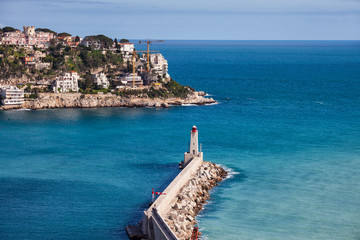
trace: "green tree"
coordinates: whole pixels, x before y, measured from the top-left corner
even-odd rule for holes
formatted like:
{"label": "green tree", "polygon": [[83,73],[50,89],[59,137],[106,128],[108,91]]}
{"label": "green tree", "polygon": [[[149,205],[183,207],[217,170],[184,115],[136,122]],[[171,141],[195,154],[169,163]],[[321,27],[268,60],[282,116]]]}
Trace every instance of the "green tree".
{"label": "green tree", "polygon": [[121,38],[120,43],[129,43],[129,40],[127,39],[122,39]]}
{"label": "green tree", "polygon": [[83,89],[85,90],[89,89],[93,89],[94,87],[93,81],[92,80],[92,76],[90,72],[87,72],[84,77],[84,84]]}
{"label": "green tree", "polygon": [[71,51],[71,47],[70,46],[66,46],[64,50],[65,50],[66,53],[69,53]]}
{"label": "green tree", "polygon": [[119,47],[118,41],[116,37],[115,39],[115,48],[118,49]]}
{"label": "green tree", "polygon": [[62,37],[71,36],[71,34],[64,32],[61,33],[60,34],[59,32],[58,37]]}
{"label": "green tree", "polygon": [[12,27],[6,26],[8,27],[5,27],[1,30],[4,32],[14,32],[18,29],[16,29]]}
{"label": "green tree", "polygon": [[49,32],[55,34],[56,34],[56,32],[51,30],[47,28],[36,28],[35,31],[38,32]]}

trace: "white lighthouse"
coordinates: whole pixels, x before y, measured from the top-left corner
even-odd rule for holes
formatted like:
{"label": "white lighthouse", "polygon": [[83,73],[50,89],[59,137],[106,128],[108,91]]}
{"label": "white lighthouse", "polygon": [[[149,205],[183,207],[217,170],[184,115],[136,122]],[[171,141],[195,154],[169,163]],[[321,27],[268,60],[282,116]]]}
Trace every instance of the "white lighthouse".
{"label": "white lighthouse", "polygon": [[192,128],[191,132],[190,147],[190,154],[194,155],[192,156],[194,157],[198,155],[198,131],[195,125]]}
{"label": "white lighthouse", "polygon": [[184,160],[183,165],[186,166],[193,158],[198,157],[202,158],[202,152],[199,152],[198,139],[198,131],[195,125],[194,125],[191,130],[190,144],[189,151],[184,153]]}

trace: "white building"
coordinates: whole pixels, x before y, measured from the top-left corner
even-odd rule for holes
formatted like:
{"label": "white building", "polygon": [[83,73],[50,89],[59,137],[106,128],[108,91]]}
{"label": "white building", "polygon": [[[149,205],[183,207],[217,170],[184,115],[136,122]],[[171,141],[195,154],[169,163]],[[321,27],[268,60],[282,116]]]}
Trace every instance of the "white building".
{"label": "white building", "polygon": [[102,73],[94,74],[92,75],[92,79],[95,84],[99,87],[105,88],[109,88],[110,83],[105,74],[101,72]]}
{"label": "white building", "polygon": [[61,76],[57,77],[55,81],[53,83],[53,89],[55,93],[73,92],[77,92],[79,91],[78,84],[79,75],[74,71],[69,72],[65,73]]}
{"label": "white building", "polygon": [[97,50],[102,48],[103,46],[103,45],[100,40],[97,39],[92,37],[85,37],[83,41],[82,40],[81,45],[85,46],[86,47],[90,47]]}
{"label": "white building", "polygon": [[38,62],[36,63],[35,64],[35,68],[40,70],[41,69],[45,69],[50,68],[50,63],[44,62]]}
{"label": "white building", "polygon": [[134,50],[134,44],[132,43],[118,43],[120,51],[121,51],[123,59],[126,61],[131,60],[132,58],[132,57]]}
{"label": "white building", "polygon": [[157,53],[155,54],[150,54],[150,62],[152,66],[152,68],[155,72],[163,77],[163,76],[167,79],[171,77],[169,76],[168,71],[168,63],[167,61],[161,53]]}
{"label": "white building", "polygon": [[143,81],[141,77],[136,74],[135,75],[132,73],[127,73],[122,76],[119,77],[119,79],[123,85],[128,86],[133,86],[133,81],[136,87],[137,86],[143,85]]}
{"label": "white building", "polygon": [[0,93],[2,97],[2,104],[7,105],[20,105],[24,103],[24,91],[20,89],[15,86],[2,86],[4,87],[0,87]]}
{"label": "white building", "polygon": [[132,54],[134,50],[134,44],[132,43],[118,43],[120,51],[124,52],[122,53]]}

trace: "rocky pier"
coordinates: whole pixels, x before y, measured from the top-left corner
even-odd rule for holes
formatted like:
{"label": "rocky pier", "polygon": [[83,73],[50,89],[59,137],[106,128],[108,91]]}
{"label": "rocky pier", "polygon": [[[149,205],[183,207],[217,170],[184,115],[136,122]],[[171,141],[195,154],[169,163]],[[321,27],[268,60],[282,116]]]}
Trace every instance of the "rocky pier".
{"label": "rocky pier", "polygon": [[196,215],[203,209],[203,206],[210,197],[210,191],[220,182],[227,177],[228,173],[219,165],[209,162],[203,162],[203,152],[199,151],[198,136],[198,129],[194,125],[190,131],[190,147],[188,151],[184,153],[184,159],[180,164],[182,170],[160,195],[144,213],[141,221],[136,225],[126,227],[130,239],[168,240],[179,240],[197,239]]}
{"label": "rocky pier", "polygon": [[168,213],[166,214],[165,221],[176,235],[178,239],[190,239],[194,227],[197,223],[195,217],[203,208],[203,206],[210,197],[210,190],[220,182],[225,179],[228,173],[220,166],[214,163],[208,162],[203,162],[199,169],[184,186],[180,191],[176,198],[177,198],[176,202],[172,205]]}

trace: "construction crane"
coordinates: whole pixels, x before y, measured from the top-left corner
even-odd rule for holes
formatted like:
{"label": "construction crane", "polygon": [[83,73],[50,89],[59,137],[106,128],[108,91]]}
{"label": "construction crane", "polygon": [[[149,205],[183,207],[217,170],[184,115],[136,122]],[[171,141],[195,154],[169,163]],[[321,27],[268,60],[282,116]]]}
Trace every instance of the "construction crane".
{"label": "construction crane", "polygon": [[133,53],[132,64],[133,62],[132,66],[133,64],[133,71],[132,73],[133,77],[132,75],[133,79],[133,82],[132,87],[135,88],[135,75],[136,65],[135,67],[136,63],[136,54],[137,54],[135,49],[134,47]]}
{"label": "construction crane", "polygon": [[155,40],[149,41],[151,40],[141,41],[140,39],[139,44],[143,43],[141,42],[146,42],[147,44],[147,71],[150,71],[150,56],[149,45],[154,42],[164,42],[164,40]]}
{"label": "construction crane", "polygon": [[[136,51],[134,47],[132,61],[133,69],[132,74],[133,74],[132,78],[133,76],[133,89],[135,86],[135,80],[136,64],[136,57],[137,53],[147,53],[148,55],[149,56],[149,53],[152,52],[160,52],[158,51],[149,51],[149,49],[146,51]],[[148,58],[148,65],[147,67],[149,72],[149,57]]]}

